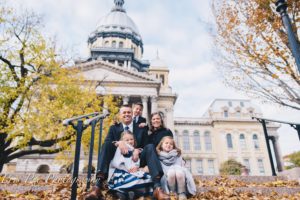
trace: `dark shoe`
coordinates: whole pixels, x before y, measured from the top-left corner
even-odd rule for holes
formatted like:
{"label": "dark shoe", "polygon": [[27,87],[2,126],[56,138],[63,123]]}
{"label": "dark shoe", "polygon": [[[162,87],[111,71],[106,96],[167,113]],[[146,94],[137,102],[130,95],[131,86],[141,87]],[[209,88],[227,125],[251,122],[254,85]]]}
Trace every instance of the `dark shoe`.
{"label": "dark shoe", "polygon": [[106,177],[105,174],[100,171],[99,170],[96,174],[96,180],[100,180],[102,183],[105,179],[106,181]]}
{"label": "dark shoe", "polygon": [[155,189],[153,193],[154,198],[158,200],[170,200],[170,196],[163,191],[160,187],[159,187],[155,188]]}
{"label": "dark shoe", "polygon": [[96,186],[94,186],[90,192],[91,193],[89,193],[85,196],[85,200],[103,200],[105,199],[102,193],[100,188]]}
{"label": "dark shoe", "polygon": [[96,174],[96,182],[95,186],[99,187],[101,190],[105,190],[108,189],[104,183],[106,179],[105,173],[104,175],[102,172],[98,171]]}

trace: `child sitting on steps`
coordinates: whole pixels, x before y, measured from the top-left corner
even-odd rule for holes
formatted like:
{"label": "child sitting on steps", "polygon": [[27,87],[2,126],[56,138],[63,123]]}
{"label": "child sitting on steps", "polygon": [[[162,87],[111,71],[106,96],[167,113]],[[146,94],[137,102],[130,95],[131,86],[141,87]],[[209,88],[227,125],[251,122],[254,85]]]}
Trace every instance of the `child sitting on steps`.
{"label": "child sitting on steps", "polygon": [[178,197],[179,200],[187,200],[187,194],[194,195],[196,194],[196,188],[195,183],[191,174],[188,169],[184,167],[184,162],[181,155],[181,150],[176,147],[175,143],[173,138],[169,136],[164,136],[161,140],[156,149],[163,168],[164,175],[161,180],[162,188],[168,193],[175,193]]}
{"label": "child sitting on steps", "polygon": [[150,190],[152,186],[152,180],[150,175],[148,172],[148,168],[147,166],[143,168],[139,168],[139,164],[140,160],[135,163],[132,159],[132,153],[136,144],[133,133],[127,130],[122,133],[120,140],[126,142],[129,148],[128,154],[122,155],[120,150],[118,147],[115,153],[114,157],[110,164],[108,179],[108,183],[109,189],[115,193],[118,199],[125,200],[129,199],[129,192],[134,192],[134,198],[136,199],[140,197],[146,196],[150,194]]}

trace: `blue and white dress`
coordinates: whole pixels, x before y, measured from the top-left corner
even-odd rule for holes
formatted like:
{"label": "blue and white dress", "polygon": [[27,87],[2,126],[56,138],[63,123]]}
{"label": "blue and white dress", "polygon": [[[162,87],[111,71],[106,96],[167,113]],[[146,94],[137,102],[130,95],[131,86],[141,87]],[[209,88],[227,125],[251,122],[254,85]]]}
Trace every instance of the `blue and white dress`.
{"label": "blue and white dress", "polygon": [[132,159],[132,153],[134,148],[131,146],[129,146],[129,154],[126,155],[122,155],[120,150],[118,147],[117,149],[113,159],[110,164],[108,180],[108,185],[110,190],[118,191],[124,193],[131,191],[139,190],[138,191],[144,194],[138,194],[141,195],[147,195],[151,194],[152,181],[151,177],[149,173],[146,173],[140,170],[136,172],[132,173],[127,172],[129,169],[136,166],[139,167],[140,161],[134,162]]}

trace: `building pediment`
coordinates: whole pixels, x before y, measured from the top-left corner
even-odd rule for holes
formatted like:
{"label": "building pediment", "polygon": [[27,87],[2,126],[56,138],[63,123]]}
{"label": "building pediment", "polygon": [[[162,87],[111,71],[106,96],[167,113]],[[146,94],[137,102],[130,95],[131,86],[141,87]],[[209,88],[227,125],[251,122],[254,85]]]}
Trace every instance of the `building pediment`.
{"label": "building pediment", "polygon": [[148,73],[134,71],[132,68],[126,68],[102,61],[91,61],[89,62],[77,65],[73,68],[80,70],[80,74],[83,75],[84,79],[90,81],[112,82],[132,82],[155,83],[159,85],[160,81],[150,75],[146,74]]}

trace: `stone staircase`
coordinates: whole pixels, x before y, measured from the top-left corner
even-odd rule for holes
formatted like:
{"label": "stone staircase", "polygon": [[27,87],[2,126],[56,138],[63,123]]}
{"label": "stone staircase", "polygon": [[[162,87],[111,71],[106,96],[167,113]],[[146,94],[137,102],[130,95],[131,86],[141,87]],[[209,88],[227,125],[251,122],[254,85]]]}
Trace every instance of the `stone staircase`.
{"label": "stone staircase", "polygon": [[[271,176],[199,176],[195,176],[195,181],[198,188],[198,192],[196,196],[190,199],[291,199],[300,199],[300,184],[296,181],[289,181],[286,177],[282,176],[275,177]],[[68,187],[71,179],[70,175],[64,174],[11,174],[1,175],[3,177],[0,180],[0,192],[5,190],[11,193],[25,193],[29,191],[38,193],[40,191],[54,191],[59,182],[64,182],[64,189],[70,191]],[[84,191],[86,175],[81,174],[79,179],[82,180],[81,191]]]}
{"label": "stone staircase", "polygon": [[[288,198],[300,199],[300,187],[299,182],[295,181],[289,181],[286,177],[282,176],[276,176],[278,177],[270,176],[209,176],[195,176],[195,180],[198,187],[198,194],[196,199],[219,199],[217,198],[225,199],[233,197],[237,197],[239,199],[256,199],[257,197],[262,199],[266,198],[267,199],[272,197],[280,199],[290,199]],[[224,198],[222,198],[223,194]]]}

